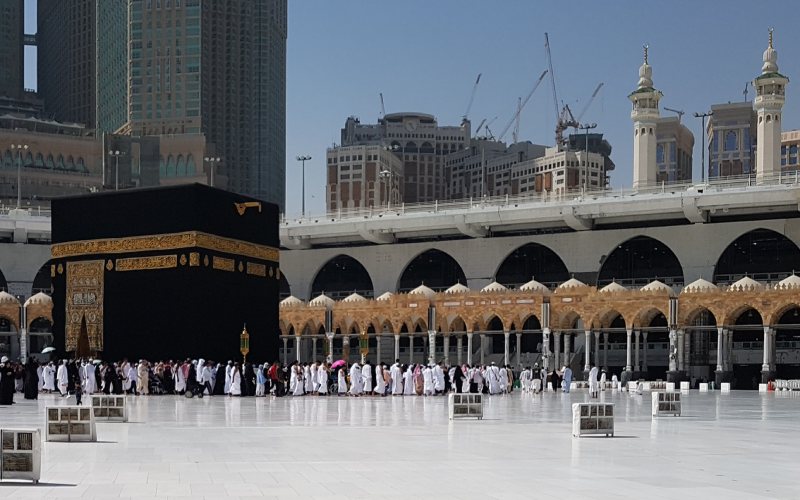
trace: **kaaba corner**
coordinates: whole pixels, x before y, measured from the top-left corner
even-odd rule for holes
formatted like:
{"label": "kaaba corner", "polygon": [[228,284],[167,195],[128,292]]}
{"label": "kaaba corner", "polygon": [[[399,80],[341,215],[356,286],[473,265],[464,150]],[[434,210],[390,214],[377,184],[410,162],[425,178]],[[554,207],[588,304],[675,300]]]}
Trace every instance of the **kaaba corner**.
{"label": "kaaba corner", "polygon": [[146,358],[151,360],[199,357],[216,360],[241,359],[240,338],[245,326],[249,335],[249,357],[260,362],[278,359],[278,292],[280,279],[277,205],[198,184],[111,192],[54,199],[52,203],[52,250],[51,275],[53,283],[55,347],[66,356],[100,356],[107,360]]}

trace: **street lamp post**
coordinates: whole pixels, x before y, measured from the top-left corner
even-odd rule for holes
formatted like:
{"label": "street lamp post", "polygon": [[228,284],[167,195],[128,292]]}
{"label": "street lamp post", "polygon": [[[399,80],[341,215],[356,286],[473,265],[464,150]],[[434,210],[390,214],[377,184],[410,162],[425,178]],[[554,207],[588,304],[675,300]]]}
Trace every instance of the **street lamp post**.
{"label": "street lamp post", "polygon": [[588,140],[589,130],[597,127],[597,123],[595,123],[581,125],[579,128],[585,131],[585,158],[584,187],[584,192],[588,191],[588,178],[590,173],[589,168],[589,159],[588,155],[589,153]]}
{"label": "street lamp post", "polygon": [[300,155],[295,158],[302,163],[302,194],[301,198],[302,202],[301,209],[301,217],[304,218],[305,216],[305,161],[313,159],[310,155]]}
{"label": "street lamp post", "polygon": [[205,162],[209,165],[209,178],[210,186],[214,188],[214,173],[216,168],[216,164],[218,164],[222,159],[218,157],[204,157]]}
{"label": "street lamp post", "polygon": [[27,144],[18,144],[14,145],[10,145],[12,150],[16,149],[19,153],[18,167],[17,172],[17,204],[16,208],[19,209],[21,208],[21,171],[23,150],[27,151],[29,147]]}
{"label": "street lamp post", "polygon": [[384,169],[379,172],[379,176],[383,179],[387,179],[387,211],[391,209],[392,180],[393,175],[392,171],[388,169]]}
{"label": "street lamp post", "polygon": [[[701,118],[701,138],[705,138],[705,118],[713,115],[713,111],[710,111],[702,113],[695,112],[693,117]],[[703,139],[701,147],[701,156],[702,160],[701,169],[701,182],[705,182],[705,153],[706,141]]]}
{"label": "street lamp post", "polygon": [[119,190],[118,189],[119,183],[119,157],[125,155],[125,153],[118,150],[110,150],[108,155],[115,158],[115,191]]}

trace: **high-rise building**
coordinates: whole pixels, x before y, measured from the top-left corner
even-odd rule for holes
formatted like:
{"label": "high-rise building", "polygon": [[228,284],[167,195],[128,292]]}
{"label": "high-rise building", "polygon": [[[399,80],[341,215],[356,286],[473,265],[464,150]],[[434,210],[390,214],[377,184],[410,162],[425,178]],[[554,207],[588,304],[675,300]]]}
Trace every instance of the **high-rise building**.
{"label": "high-rise building", "polygon": [[130,33],[130,72],[128,81],[129,121],[124,131],[136,135],[203,133],[221,158],[220,172],[227,177],[230,190],[277,203],[283,208],[285,201],[285,85],[287,18],[287,0],[129,0]]}
{"label": "high-rise building", "polygon": [[751,102],[742,102],[714,105],[710,106],[712,114],[707,125],[707,140],[709,164],[708,169],[708,178],[748,175],[754,172],[754,158],[756,134],[756,116]]}
{"label": "high-rise building", "polygon": [[356,117],[349,117],[341,131],[341,146],[376,144],[381,144],[393,149],[402,159],[404,175],[403,201],[407,203],[430,202],[445,198],[448,190],[448,180],[445,176],[445,160],[448,155],[468,146],[470,142],[470,123],[467,119],[458,126],[440,126],[434,116],[422,113],[390,113],[380,119],[378,124],[361,124]]}
{"label": "high-rise building", "polygon": [[678,117],[663,117],[658,120],[656,130],[656,138],[657,142],[656,151],[657,176],[655,180],[659,183],[666,183],[687,182],[692,180],[692,153],[694,145],[694,137],[691,131],[682,123]]}
{"label": "high-rise building", "polygon": [[403,176],[403,164],[399,157],[383,145],[372,145],[350,146],[327,149],[327,207],[329,212],[340,210],[399,206],[402,202]]}
{"label": "high-rise building", "polygon": [[113,132],[124,124],[127,118],[127,0],[37,0],[37,55],[38,93],[44,100],[47,113],[58,121],[80,123],[99,132]]}
{"label": "high-rise building", "polygon": [[23,95],[24,81],[24,47],[23,43],[24,31],[24,0],[0,0],[0,97],[9,97],[13,99],[21,99]]}

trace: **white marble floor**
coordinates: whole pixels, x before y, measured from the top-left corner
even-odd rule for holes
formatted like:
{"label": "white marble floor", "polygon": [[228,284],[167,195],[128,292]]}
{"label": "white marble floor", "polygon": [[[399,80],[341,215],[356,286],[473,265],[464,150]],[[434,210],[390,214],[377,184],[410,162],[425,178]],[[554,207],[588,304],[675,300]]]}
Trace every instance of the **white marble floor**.
{"label": "white marble floor", "polygon": [[[716,499],[800,498],[800,479],[795,455],[800,449],[800,393],[690,393],[684,397],[682,417],[651,418],[650,397],[606,392],[600,398],[616,403],[616,437],[571,437],[571,403],[586,401],[586,392],[575,390],[572,394],[512,395],[487,398],[484,420],[448,421],[445,398],[398,397],[380,398],[205,398],[201,400],[167,396],[130,399],[130,424],[98,423],[98,443],[43,443],[42,483],[38,486],[8,482],[0,483],[0,498],[157,498],[188,497],[221,500],[231,498],[498,498]],[[38,402],[21,399],[12,407],[0,407],[0,427],[42,427],[44,406],[64,403],[63,399],[44,395]]]}

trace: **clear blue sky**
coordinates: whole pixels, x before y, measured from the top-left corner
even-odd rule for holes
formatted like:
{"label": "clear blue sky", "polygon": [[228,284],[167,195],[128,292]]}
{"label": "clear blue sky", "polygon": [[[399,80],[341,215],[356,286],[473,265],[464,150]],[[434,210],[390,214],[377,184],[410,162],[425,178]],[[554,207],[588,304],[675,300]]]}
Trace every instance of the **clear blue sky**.
{"label": "clear blue sky", "polygon": [[[483,74],[470,115],[475,127],[484,118],[498,117],[492,128],[498,133],[514,112],[517,97],[526,95],[545,66],[544,31],[549,32],[559,100],[569,104],[577,112],[600,81],[606,85],[582,120],[595,122],[614,147],[612,156],[618,168],[611,177],[614,187],[630,186],[632,141],[628,93],[635,88],[644,43],[649,43],[655,86],[664,93],[662,106],[687,111],[683,119],[695,134],[694,177],[700,176],[699,121],[689,115],[707,109],[711,104],[742,100],[745,83],[759,74],[769,26],[774,26],[780,71],[791,79],[784,116],[784,130],[800,128],[800,12],[796,1],[778,0],[765,3],[739,0],[606,1],[458,0],[289,0],[289,32],[287,56],[287,212],[292,215],[300,212],[300,164],[293,159],[299,154],[311,154],[314,160],[306,163],[306,211],[316,213],[324,211],[324,149],[339,140],[339,130],[349,114],[360,117],[362,122],[375,123],[380,113],[379,91],[384,93],[387,112],[420,111],[434,114],[443,124],[457,124],[464,111],[477,73]],[[521,116],[520,138],[538,143],[553,143],[555,119],[549,81],[542,84]],[[29,64],[26,86],[35,86],[35,68]],[[33,9],[29,6],[28,26],[32,32]]]}

